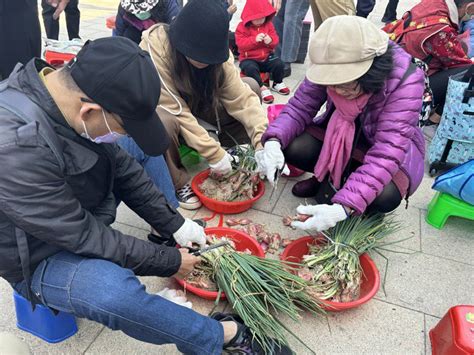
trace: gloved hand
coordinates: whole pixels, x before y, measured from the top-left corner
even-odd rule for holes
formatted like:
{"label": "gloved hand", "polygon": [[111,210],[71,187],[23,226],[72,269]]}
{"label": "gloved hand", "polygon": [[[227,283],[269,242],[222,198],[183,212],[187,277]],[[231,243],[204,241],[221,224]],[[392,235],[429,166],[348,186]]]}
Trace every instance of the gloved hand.
{"label": "gloved hand", "polygon": [[196,243],[203,247],[206,245],[206,235],[203,228],[195,222],[190,219],[186,218],[184,223],[173,235],[173,236],[177,243],[183,247],[190,246],[189,244]]}
{"label": "gloved hand", "polygon": [[190,309],[192,309],[192,303],[186,299],[185,294],[180,290],[170,289],[167,287],[161,291],[156,294],[172,302]]}
{"label": "gloved hand", "polygon": [[273,187],[275,180],[275,172],[279,169],[284,168],[283,173],[289,175],[289,170],[285,164],[285,159],[283,153],[281,149],[281,145],[279,141],[270,140],[265,143],[264,149],[260,150],[255,153],[255,157],[257,164],[257,168],[260,173],[266,176],[268,180]]}
{"label": "gloved hand", "polygon": [[329,205],[325,204],[319,205],[301,205],[297,207],[297,213],[312,216],[305,221],[306,222],[295,221],[291,223],[292,227],[305,230],[314,230],[320,232],[335,226],[339,222],[346,219],[348,216],[343,206],[338,204]]}
{"label": "gloved hand", "polygon": [[214,164],[209,164],[211,171],[212,174],[225,175],[231,172],[232,168],[231,164],[232,158],[232,156],[228,153],[226,153],[222,159],[216,163]]}

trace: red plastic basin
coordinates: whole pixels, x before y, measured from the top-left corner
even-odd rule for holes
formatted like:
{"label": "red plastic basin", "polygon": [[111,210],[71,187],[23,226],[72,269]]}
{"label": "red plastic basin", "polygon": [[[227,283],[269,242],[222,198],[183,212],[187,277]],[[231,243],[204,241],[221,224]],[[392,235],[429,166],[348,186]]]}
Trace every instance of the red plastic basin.
{"label": "red plastic basin", "polygon": [[[361,283],[359,299],[351,302],[334,302],[326,300],[322,300],[325,305],[324,308],[329,311],[341,311],[357,307],[367,302],[375,296],[380,286],[380,276],[375,264],[368,254],[364,254],[360,256],[360,261],[363,272]],[[308,245],[314,245],[324,243],[325,239],[308,236],[297,239],[287,246],[280,256],[281,260],[298,263],[302,262],[302,259],[304,255],[308,254],[309,249]]]}
{"label": "red plastic basin", "polygon": [[[235,247],[237,251],[242,251],[249,249],[253,255],[264,258],[265,254],[263,250],[256,240],[243,232],[229,228],[221,227],[215,227],[211,228],[206,228],[205,231],[207,235],[213,235],[219,238],[225,237],[235,242]],[[178,283],[188,291],[204,299],[211,300],[216,300],[219,292],[205,290],[189,284],[185,281],[181,279],[175,278]],[[220,299],[225,300],[226,298],[225,293],[223,292]]]}
{"label": "red plastic basin", "polygon": [[244,201],[231,202],[219,201],[208,197],[203,194],[198,186],[209,176],[210,168],[201,172],[194,177],[192,181],[191,186],[194,192],[199,198],[202,202],[204,206],[213,211],[224,214],[235,214],[243,212],[251,208],[254,203],[264,195],[265,191],[265,184],[261,181],[259,182],[255,196],[251,199]]}

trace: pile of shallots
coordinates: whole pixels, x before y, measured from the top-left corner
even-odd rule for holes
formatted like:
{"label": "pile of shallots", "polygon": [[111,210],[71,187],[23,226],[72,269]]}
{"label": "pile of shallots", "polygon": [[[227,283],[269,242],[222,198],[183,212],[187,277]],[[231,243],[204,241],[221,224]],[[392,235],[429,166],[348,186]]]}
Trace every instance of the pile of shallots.
{"label": "pile of shallots", "polygon": [[255,223],[251,220],[247,218],[229,218],[225,221],[226,225],[235,229],[240,230],[244,232],[256,240],[260,245],[264,251],[272,254],[277,253],[280,249],[280,247],[284,248],[292,242],[288,239],[282,239],[280,233],[274,233],[268,232],[263,224]]}

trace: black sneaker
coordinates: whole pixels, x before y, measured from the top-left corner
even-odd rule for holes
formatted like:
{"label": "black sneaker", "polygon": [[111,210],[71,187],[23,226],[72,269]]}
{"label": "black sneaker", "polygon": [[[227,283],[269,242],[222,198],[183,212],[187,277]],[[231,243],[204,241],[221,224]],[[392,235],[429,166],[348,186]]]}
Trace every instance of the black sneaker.
{"label": "black sneaker", "polygon": [[195,194],[192,189],[190,184],[186,184],[181,188],[176,191],[176,196],[178,200],[180,207],[187,210],[192,210],[200,208],[202,205],[201,201],[199,199]]}
{"label": "black sneaker", "polygon": [[210,317],[220,322],[228,321],[232,321],[236,323],[238,327],[237,332],[233,339],[224,345],[223,354],[255,355],[290,355],[295,354],[288,346],[281,344],[274,340],[272,340],[272,348],[270,352],[265,352],[257,341],[253,340],[253,338],[249,328],[245,325],[244,325],[242,320],[238,315],[234,314],[215,313]]}

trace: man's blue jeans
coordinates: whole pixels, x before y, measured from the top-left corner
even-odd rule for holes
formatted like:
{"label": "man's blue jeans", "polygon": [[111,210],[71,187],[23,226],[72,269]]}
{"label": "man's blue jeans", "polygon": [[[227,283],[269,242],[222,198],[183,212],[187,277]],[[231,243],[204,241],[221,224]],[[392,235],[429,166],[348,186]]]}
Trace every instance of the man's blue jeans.
{"label": "man's blue jeans", "polygon": [[[31,288],[34,294],[47,306],[60,311],[71,313],[80,318],[86,318],[100,323],[114,330],[119,330],[136,339],[146,342],[160,345],[174,343],[180,351],[186,354],[221,354],[223,347],[223,328],[220,323],[208,317],[203,316],[187,308],[175,304],[159,296],[148,293],[132,271],[105,260],[87,258],[64,251],[47,258],[38,266],[33,275]],[[12,285],[19,293],[26,297],[25,281]]]}
{"label": "man's blue jeans", "polygon": [[140,163],[143,167],[148,175],[154,183],[163,194],[170,205],[175,208],[179,208],[179,203],[176,197],[176,192],[165,160],[163,156],[152,157],[145,154],[132,138],[128,137],[119,139],[118,144]]}
{"label": "man's blue jeans", "polygon": [[274,18],[273,23],[280,39],[280,44],[274,53],[285,63],[291,63],[296,61],[301,41],[303,23],[302,22],[309,8],[309,0],[283,0],[281,9]]}

